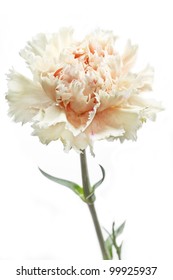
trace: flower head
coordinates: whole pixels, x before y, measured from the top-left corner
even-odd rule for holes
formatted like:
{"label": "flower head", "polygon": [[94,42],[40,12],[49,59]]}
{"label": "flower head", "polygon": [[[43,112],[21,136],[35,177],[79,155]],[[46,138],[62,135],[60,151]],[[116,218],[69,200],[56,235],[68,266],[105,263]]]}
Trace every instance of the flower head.
{"label": "flower head", "polygon": [[32,74],[32,80],[13,70],[8,74],[8,86],[7,99],[10,107],[9,112],[16,122],[31,122],[34,130],[32,135],[37,135],[42,143],[47,144],[52,141],[60,139],[63,143],[66,150],[73,148],[79,151],[85,149],[88,145],[92,150],[95,140],[107,139],[108,140],[120,139],[122,141],[126,139],[136,140],[137,131],[147,119],[154,120],[157,112],[161,110],[160,104],[153,100],[146,99],[144,93],[151,90],[153,75],[153,70],[149,65],[139,73],[131,72],[136,56],[137,50],[137,46],[128,41],[123,54],[119,53],[115,46],[116,39],[112,32],[97,30],[85,37],[82,41],[78,42],[73,39],[73,31],[69,28],[59,30],[59,33],[50,35],[40,34],[35,37],[20,53],[27,63]]}

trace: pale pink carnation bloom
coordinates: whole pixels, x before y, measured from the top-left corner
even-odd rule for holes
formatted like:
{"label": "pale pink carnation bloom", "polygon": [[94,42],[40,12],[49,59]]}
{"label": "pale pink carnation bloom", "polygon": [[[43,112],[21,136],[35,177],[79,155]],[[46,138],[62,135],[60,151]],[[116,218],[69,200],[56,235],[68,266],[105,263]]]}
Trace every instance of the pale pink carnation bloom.
{"label": "pale pink carnation bloom", "polygon": [[8,75],[8,91],[6,96],[10,108],[9,112],[16,122],[31,122],[34,130],[33,135],[37,135],[43,144],[47,144],[52,141],[60,139],[63,143],[66,150],[73,148],[78,151],[85,149],[89,145],[92,151],[95,140],[107,139],[108,140],[120,139],[121,142],[125,139],[137,140],[137,131],[147,119],[155,120],[156,113],[162,109],[160,103],[145,98],[145,92],[150,91],[153,78],[153,69],[149,66],[137,74],[130,71],[136,59],[137,46],[133,45],[128,41],[122,56],[115,47],[115,38],[112,32],[97,30],[87,36],[80,42],[74,40],[72,36],[74,32],[69,28],[64,28],[59,31],[59,33],[50,35],[40,34],[35,37],[20,53],[28,65],[34,78],[30,79],[12,69]]}

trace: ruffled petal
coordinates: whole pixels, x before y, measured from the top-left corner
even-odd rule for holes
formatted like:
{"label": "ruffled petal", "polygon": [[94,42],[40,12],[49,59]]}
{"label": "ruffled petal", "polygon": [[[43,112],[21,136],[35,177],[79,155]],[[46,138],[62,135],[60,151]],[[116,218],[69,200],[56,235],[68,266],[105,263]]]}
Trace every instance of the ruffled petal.
{"label": "ruffled petal", "polygon": [[59,124],[49,126],[47,127],[41,127],[37,125],[33,125],[34,130],[32,134],[34,136],[38,136],[41,143],[48,145],[51,141],[55,141],[59,139],[61,140],[64,146],[64,150],[67,152],[72,148],[78,152],[80,152],[85,149],[89,146],[90,146],[91,142],[88,136],[84,133],[80,133],[79,135],[75,136],[74,136],[72,132],[65,128],[65,123],[57,123]]}
{"label": "ruffled petal", "polygon": [[123,54],[122,56],[123,70],[122,72],[123,74],[128,72],[131,69],[135,62],[136,58],[137,51],[138,47],[137,45],[132,45],[130,40],[128,40]]}
{"label": "ruffled petal", "polygon": [[41,128],[47,127],[53,125],[60,123],[66,123],[67,121],[66,115],[64,111],[64,110],[59,107],[55,105],[52,105],[47,108],[43,110],[43,109],[39,111],[37,115],[33,118],[33,121]]}
{"label": "ruffled petal", "polygon": [[57,80],[51,75],[47,76],[43,76],[40,78],[40,82],[44,91],[50,99],[54,102],[56,102],[56,96]]}
{"label": "ruffled petal", "polygon": [[127,104],[128,100],[129,97],[131,93],[131,89],[121,91],[113,90],[109,93],[108,93],[104,91],[100,90],[98,96],[99,94],[100,105],[98,109],[98,112],[104,111],[106,109],[114,107],[119,107],[123,104],[124,107]]}
{"label": "ruffled petal", "polygon": [[132,95],[129,99],[129,104],[131,107],[132,108],[140,108],[141,110],[141,114],[144,122],[147,119],[149,119],[153,121],[155,121],[156,117],[156,114],[164,110],[163,106],[162,106],[161,102],[159,102],[153,99],[148,99],[143,97],[143,96],[135,94],[136,95]]}
{"label": "ruffled petal", "polygon": [[136,133],[137,129],[142,125],[139,115],[139,110],[134,110],[118,108],[111,108],[98,113],[97,114],[93,121],[88,128],[87,127],[86,133],[91,135],[94,139],[98,140],[108,138],[106,139],[115,138],[120,138],[121,140],[126,139],[136,140]]}
{"label": "ruffled petal", "polygon": [[24,58],[26,62],[29,66],[32,72],[38,71],[41,72],[54,71],[58,62],[59,57],[62,50],[71,44],[73,40],[72,38],[73,30],[70,28],[62,28],[59,32],[51,35],[49,34],[45,34],[41,33],[36,36],[33,40],[28,42],[27,46],[22,50],[20,51],[20,55]]}
{"label": "ruffled petal", "polygon": [[44,108],[48,107],[51,103],[51,101],[45,93],[39,83],[35,83],[31,80],[25,77],[19,73],[13,70],[12,69],[8,75],[8,93],[6,96],[7,101],[8,99],[9,107],[9,114],[14,117],[15,122],[20,122],[24,123],[32,121],[32,118],[37,114],[40,109],[40,108]]}
{"label": "ruffled petal", "polygon": [[138,91],[139,92],[149,91],[152,90],[152,86],[154,75],[154,71],[153,67],[152,67],[149,65],[147,65],[142,71],[137,74],[133,85]]}
{"label": "ruffled petal", "polygon": [[52,141],[59,140],[57,139],[61,138],[61,135],[65,128],[65,124],[63,123],[57,123],[59,124],[48,126],[43,128],[36,125],[33,125],[34,130],[32,134],[34,136],[38,136],[41,142],[42,143],[47,145],[48,144]]}

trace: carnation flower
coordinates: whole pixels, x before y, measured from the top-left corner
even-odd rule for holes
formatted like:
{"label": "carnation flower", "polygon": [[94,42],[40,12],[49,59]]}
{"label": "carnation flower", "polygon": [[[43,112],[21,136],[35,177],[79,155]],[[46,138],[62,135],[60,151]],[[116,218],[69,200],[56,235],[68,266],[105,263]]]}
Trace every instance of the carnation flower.
{"label": "carnation flower", "polygon": [[73,30],[69,28],[65,28],[60,30],[58,34],[39,34],[31,41],[27,45],[20,53],[25,60],[32,74],[32,80],[12,69],[8,75],[8,87],[7,98],[9,105],[9,112],[16,122],[30,122],[34,130],[32,134],[38,136],[40,140],[43,144],[47,144],[54,140],[61,140],[66,150],[73,148],[78,151],[85,150],[89,145],[92,151],[94,141],[103,139],[112,140],[116,139],[125,140],[136,140],[137,135],[137,131],[147,119],[154,120],[157,112],[161,110],[160,104],[156,101],[145,98],[145,92],[152,90],[153,70],[149,65],[142,72],[135,73],[131,71],[136,58],[137,46],[128,41],[123,53],[119,53],[115,45],[116,38],[112,32],[97,30],[87,36],[80,42],[73,39]]}
{"label": "carnation flower", "polygon": [[43,144],[48,144],[52,141],[61,140],[67,152],[72,148],[80,153],[80,158],[82,181],[82,186],[68,180],[53,176],[40,169],[43,175],[49,179],[70,189],[76,194],[88,205],[93,221],[102,254],[104,260],[113,260],[115,251],[120,261],[122,244],[117,244],[117,239],[124,229],[125,221],[117,228],[113,222],[111,232],[106,230],[108,237],[104,239],[97,215],[94,203],[96,198],[95,191],[102,183],[105,177],[105,169],[100,165],[102,176],[94,185],[90,183],[85,149],[89,146],[92,153],[95,140],[110,140],[119,139],[121,142],[125,140],[137,140],[137,131],[147,119],[155,120],[156,115],[162,108],[160,104],[152,99],[148,99],[145,93],[152,90],[153,70],[148,64],[142,71],[136,73],[132,71],[137,52],[137,46],[128,41],[123,52],[119,53],[116,46],[116,38],[112,32],[108,31],[97,30],[87,36],[81,42],[73,39],[73,30],[69,28],[63,28],[56,34],[39,34],[31,41],[27,45],[20,53],[26,62],[31,72],[31,79],[12,69],[8,75],[8,91],[6,97],[9,104],[9,113],[16,122],[31,123],[33,128],[33,135],[37,135]]}

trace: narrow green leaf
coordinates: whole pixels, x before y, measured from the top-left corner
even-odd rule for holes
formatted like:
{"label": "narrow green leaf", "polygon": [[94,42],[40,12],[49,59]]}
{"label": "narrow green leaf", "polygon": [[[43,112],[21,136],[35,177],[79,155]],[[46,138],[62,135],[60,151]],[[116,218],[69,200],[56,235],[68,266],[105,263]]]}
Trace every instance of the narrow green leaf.
{"label": "narrow green leaf", "polygon": [[123,241],[122,241],[119,247],[120,255],[121,258],[121,252],[123,244]]}
{"label": "narrow green leaf", "polygon": [[124,221],[115,231],[114,233],[117,238],[123,231],[125,226],[126,221]]}
{"label": "narrow green leaf", "polygon": [[113,259],[113,246],[115,249],[119,260],[121,260],[121,251],[123,242],[122,242],[119,247],[117,243],[117,238],[123,231],[125,224],[125,222],[123,223],[115,230],[115,222],[113,222],[112,227],[112,233],[110,233],[105,229],[106,233],[107,231],[108,236],[106,240],[105,241],[105,247],[106,247],[108,252],[109,252],[111,259]]}
{"label": "narrow green leaf", "polygon": [[100,165],[99,165],[101,169],[102,173],[102,178],[97,182],[93,185],[93,191],[95,191],[95,189],[99,187],[104,180],[105,178],[105,172],[104,168]]}
{"label": "narrow green leaf", "polygon": [[105,241],[105,246],[107,250],[107,251],[109,254],[109,258],[112,259],[113,259],[113,249],[112,251],[113,247],[113,243],[111,235],[109,235],[107,239]]}
{"label": "narrow green leaf", "polygon": [[74,182],[59,178],[53,176],[49,174],[48,174],[41,169],[39,168],[40,171],[44,176],[52,181],[56,182],[57,183],[65,186],[69,188],[74,192],[83,200],[84,200],[84,197],[83,190],[78,184],[74,183]]}

